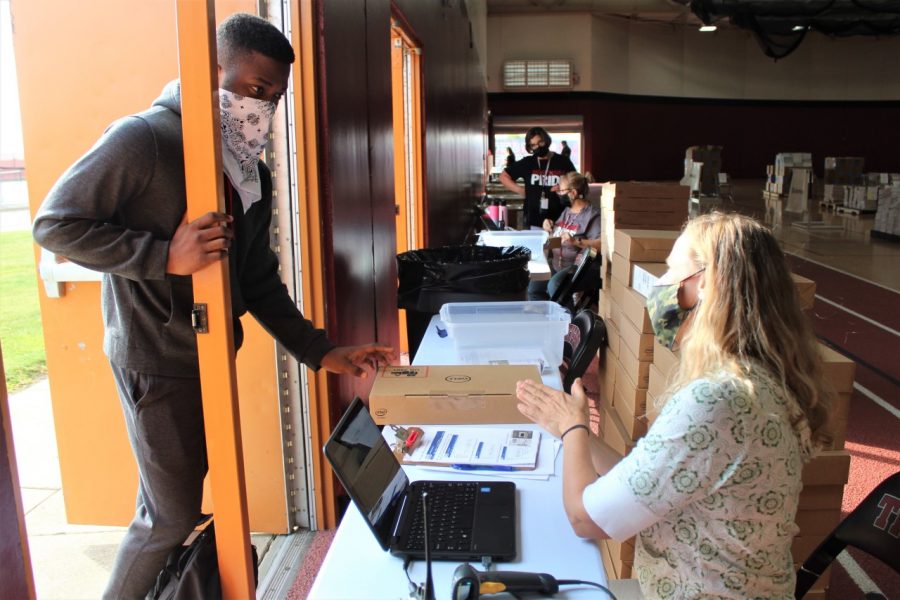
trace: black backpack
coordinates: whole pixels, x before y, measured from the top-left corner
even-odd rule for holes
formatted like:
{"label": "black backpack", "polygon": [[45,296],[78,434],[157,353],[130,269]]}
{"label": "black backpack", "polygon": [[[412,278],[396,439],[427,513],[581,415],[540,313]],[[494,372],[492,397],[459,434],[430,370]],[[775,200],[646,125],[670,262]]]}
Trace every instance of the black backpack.
{"label": "black backpack", "polygon": [[[187,545],[181,545],[171,552],[163,569],[158,576],[155,586],[146,596],[146,600],[220,600],[222,596],[216,547],[214,523],[210,523]],[[251,546],[254,577],[254,581],[258,586],[258,556],[255,546]],[[212,515],[205,515],[198,524],[199,526],[211,520]]]}

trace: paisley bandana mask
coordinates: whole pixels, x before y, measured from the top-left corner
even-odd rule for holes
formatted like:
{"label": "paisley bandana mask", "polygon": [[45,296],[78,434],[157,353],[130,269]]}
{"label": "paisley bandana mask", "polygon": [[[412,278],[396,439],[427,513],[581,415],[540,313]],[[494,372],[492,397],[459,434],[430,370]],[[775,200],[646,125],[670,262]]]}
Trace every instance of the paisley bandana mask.
{"label": "paisley bandana mask", "polygon": [[700,273],[703,269],[695,273],[676,283],[656,286],[652,288],[647,300],[647,308],[650,320],[656,339],[664,346],[671,350],[674,346],[679,328],[684,322],[689,314],[695,307],[684,309],[679,306],[678,293],[684,282]]}
{"label": "paisley bandana mask", "polygon": [[274,102],[255,99],[239,95],[223,89],[219,89],[222,136],[223,147],[229,150],[240,164],[243,181],[259,181],[257,162],[267,142],[272,119],[277,106]]}

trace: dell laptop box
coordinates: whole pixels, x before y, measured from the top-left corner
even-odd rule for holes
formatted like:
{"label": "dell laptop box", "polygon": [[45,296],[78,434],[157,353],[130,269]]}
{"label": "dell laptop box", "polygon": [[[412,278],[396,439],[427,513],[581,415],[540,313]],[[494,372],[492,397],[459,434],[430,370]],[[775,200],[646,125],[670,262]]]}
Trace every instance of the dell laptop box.
{"label": "dell laptop box", "polygon": [[425,559],[421,498],[424,491],[428,493],[428,536],[432,560],[457,561],[478,561],[489,556],[495,563],[515,560],[517,544],[515,483],[507,481],[422,481],[410,482],[362,401],[356,397],[337,425],[324,447],[324,453],[339,479],[382,547],[396,556]]}

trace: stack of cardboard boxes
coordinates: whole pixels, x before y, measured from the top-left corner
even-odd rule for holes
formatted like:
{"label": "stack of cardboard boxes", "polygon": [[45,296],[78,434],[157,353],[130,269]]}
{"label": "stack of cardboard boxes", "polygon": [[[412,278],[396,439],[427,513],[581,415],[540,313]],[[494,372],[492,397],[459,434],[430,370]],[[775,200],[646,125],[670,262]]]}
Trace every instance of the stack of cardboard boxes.
{"label": "stack of cardboard boxes", "polygon": [[865,185],[864,166],[864,157],[826,157],[824,163],[824,173],[823,204],[834,207],[847,205],[848,201],[852,203],[858,202],[864,198],[865,190],[857,191],[857,189]]}
{"label": "stack of cardboard boxes", "polygon": [[692,146],[686,149],[684,176],[679,184],[688,186],[693,196],[713,196],[718,194],[719,188],[719,176],[722,164],[722,146],[704,145],[706,146]]}
{"label": "stack of cardboard boxes", "polygon": [[796,213],[806,212],[811,189],[812,177],[812,157],[811,153],[792,152],[776,154],[775,165],[767,165],[767,181],[763,195],[766,205],[766,221],[776,227],[781,225],[781,215],[784,211]]}
{"label": "stack of cardboard boxes", "polygon": [[[628,453],[635,442],[647,432],[648,389],[654,354],[654,338],[646,306],[647,287],[666,271],[665,260],[680,232],[676,230],[644,230],[618,229],[613,232],[613,251],[611,255],[611,269],[603,271],[604,279],[599,304],[601,315],[606,323],[609,342],[601,361],[600,382],[601,397],[600,416],[600,430],[603,440],[622,456]],[[601,542],[601,553],[609,577],[631,578],[634,552],[633,539],[622,543],[610,540]]]}
{"label": "stack of cardboard boxes", "polygon": [[[798,510],[795,520],[800,531],[793,541],[792,551],[795,567],[799,566],[825,538],[840,521],[843,490],[849,475],[850,456],[844,449],[849,404],[855,373],[855,363],[820,343],[819,348],[825,364],[825,373],[834,387],[837,394],[828,430],[832,438],[831,446],[805,465],[802,474],[803,488],[799,501]],[[647,393],[647,424],[651,425],[660,412],[656,402],[664,393],[679,361],[678,354],[654,341],[653,362],[649,368],[649,377]],[[795,283],[804,309],[811,310],[815,294],[815,284],[810,280],[794,275]],[[824,598],[831,571],[827,571],[804,598]]]}
{"label": "stack of cardboard boxes", "polygon": [[876,213],[871,236],[897,240],[900,239],[900,175],[890,185],[879,187]]}
{"label": "stack of cardboard boxes", "polygon": [[679,230],[688,218],[690,199],[690,189],[673,182],[608,182],[602,184],[601,201],[601,211],[603,270],[608,271],[610,258],[615,250],[615,230],[620,229],[664,230]]}

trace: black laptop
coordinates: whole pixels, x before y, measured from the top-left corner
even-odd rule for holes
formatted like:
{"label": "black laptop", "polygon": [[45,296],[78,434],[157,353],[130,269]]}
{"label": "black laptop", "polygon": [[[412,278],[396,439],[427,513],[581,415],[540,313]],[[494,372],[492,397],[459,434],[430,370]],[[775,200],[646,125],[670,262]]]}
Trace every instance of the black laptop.
{"label": "black laptop", "polygon": [[517,544],[516,494],[514,482],[505,481],[418,481],[411,483],[361,400],[356,397],[341,419],[324,447],[324,452],[339,479],[383,548],[396,556],[424,559],[424,541],[422,495],[427,491],[428,523],[428,536],[432,560],[457,561],[476,561],[489,556],[495,563],[515,560]]}

